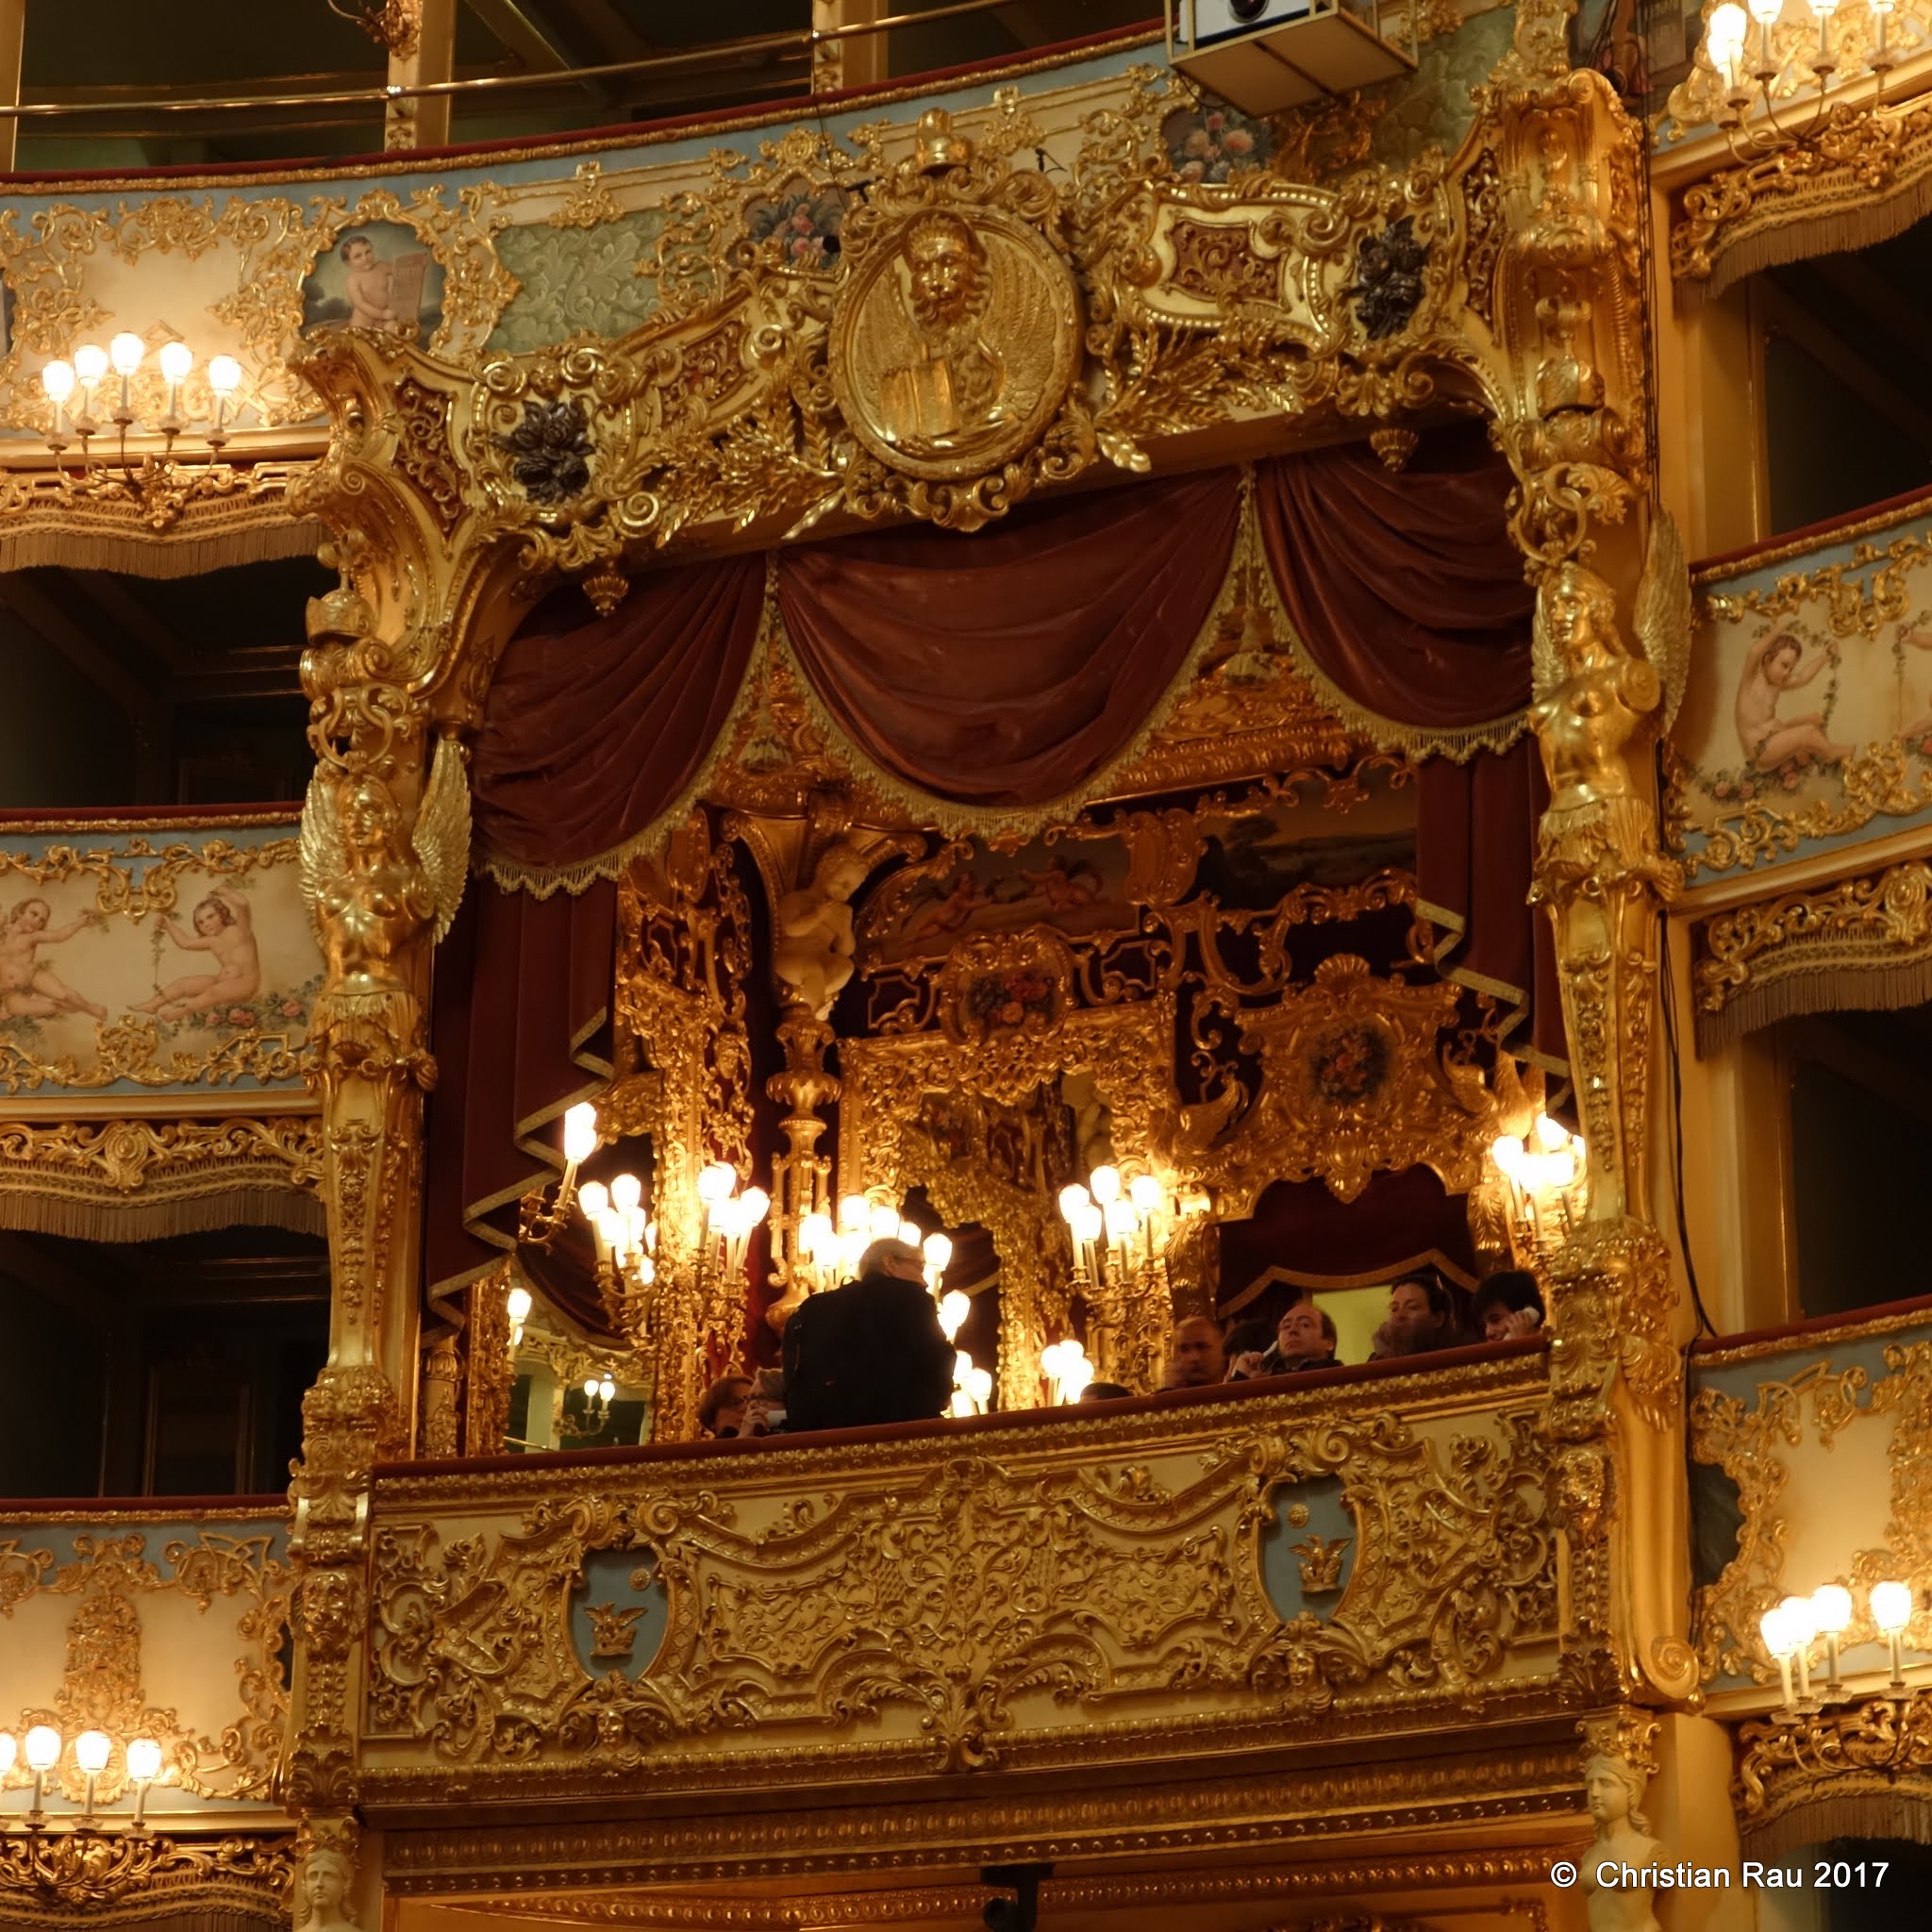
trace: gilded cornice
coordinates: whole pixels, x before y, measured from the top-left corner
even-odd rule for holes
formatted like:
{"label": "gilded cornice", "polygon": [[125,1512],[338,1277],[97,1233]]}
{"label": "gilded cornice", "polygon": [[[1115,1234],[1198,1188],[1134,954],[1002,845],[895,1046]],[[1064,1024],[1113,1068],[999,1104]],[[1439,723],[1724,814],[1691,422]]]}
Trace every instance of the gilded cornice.
{"label": "gilded cornice", "polygon": [[[1578,1806],[1574,1740],[1554,1742],[1487,1740],[1480,1754],[1404,1757],[1352,1768],[1254,1766],[1234,1776],[1068,1791],[1064,1780],[1021,1793],[960,1794],[827,1809],[761,1808],[758,1834],[748,1838],[740,1816],[653,1816],[562,1824],[496,1821],[485,1829],[460,1824],[413,1830],[391,1814],[384,1843],[385,1886],[398,1895],[488,1891],[511,1897],[583,1887],[790,1878],[850,1872],[858,1858],[869,1873],[907,1873],[1007,1862],[1018,1854],[1047,1862],[1113,1857],[1223,1858],[1231,1852],[1275,1853],[1347,1840],[1358,1847],[1342,1882],[1332,1876],[1324,1890],[1390,1889],[1429,1882],[1477,1884],[1527,1875],[1518,1858],[1545,1878],[1547,1856],[1498,1853],[1375,1857],[1375,1847],[1417,1831],[1481,1827],[1519,1820],[1549,1842],[1556,1821],[1574,1826]],[[1182,1873],[1156,1882],[1155,1903],[1184,1903],[1199,1878]],[[1244,1872],[1206,1900],[1251,1898],[1267,1878]]]}

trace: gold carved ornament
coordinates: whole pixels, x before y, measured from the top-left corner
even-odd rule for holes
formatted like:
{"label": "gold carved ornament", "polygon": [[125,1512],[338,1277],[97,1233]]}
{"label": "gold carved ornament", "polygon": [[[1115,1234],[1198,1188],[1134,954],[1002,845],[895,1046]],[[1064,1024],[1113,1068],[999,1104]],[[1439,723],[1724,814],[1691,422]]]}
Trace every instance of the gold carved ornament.
{"label": "gold carved ornament", "polygon": [[[1305,1405],[1267,1424],[1196,1441],[1162,1481],[1123,1432],[1069,1421],[1018,1439],[1000,1458],[865,1445],[820,1454],[827,1494],[801,1493],[760,1496],[758,1478],[734,1476],[707,1492],[625,1481],[596,1499],[540,1493],[499,1528],[446,1540],[426,1488],[384,1507],[375,1531],[375,1651],[366,1727],[368,1775],[398,1792],[458,1763],[483,1788],[566,1790],[614,1767],[676,1762],[681,1784],[715,1761],[719,1774],[786,1777],[827,1749],[855,1750],[865,1763],[974,1769],[1078,1758],[1103,1729],[1173,1721],[1175,1691],[1204,1724],[1256,1718],[1327,1733],[1379,1705],[1530,1689],[1556,1656],[1556,1540],[1548,1522],[1545,1454],[1527,1408],[1442,1443],[1386,1416],[1355,1417]],[[1257,1552],[1280,1484],[1338,1477],[1356,1523],[1357,1568],[1330,1612],[1281,1621],[1263,1591]],[[635,1554],[634,1591],[665,1591],[665,1632],[635,1674],[590,1673],[569,1635],[573,1582],[594,1549]],[[1108,1459],[1109,1435],[1132,1460]],[[915,1724],[885,1723],[899,1707]]]}
{"label": "gold carved ornament", "polygon": [[285,1918],[291,1887],[293,1849],[290,1840],[234,1835],[201,1843],[146,1832],[67,1832],[9,1833],[0,1840],[0,1910],[44,1924],[79,1914],[100,1924],[147,1919],[158,1911],[204,1911],[275,1924]]}

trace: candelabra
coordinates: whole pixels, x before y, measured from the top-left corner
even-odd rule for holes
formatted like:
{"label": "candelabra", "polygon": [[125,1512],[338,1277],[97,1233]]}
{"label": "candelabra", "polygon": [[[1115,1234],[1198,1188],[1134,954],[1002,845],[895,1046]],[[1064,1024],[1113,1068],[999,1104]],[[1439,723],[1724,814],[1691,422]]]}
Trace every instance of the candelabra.
{"label": "candelabra", "polygon": [[1165,1261],[1182,1216],[1206,1203],[1179,1202],[1168,1185],[1153,1173],[1140,1173],[1124,1180],[1116,1167],[1105,1164],[1092,1170],[1088,1186],[1071,1183],[1058,1195],[1059,1209],[1070,1230],[1074,1255],[1074,1288],[1088,1307],[1087,1338],[1094,1353],[1091,1373],[1115,1381],[1132,1373],[1125,1359],[1127,1332],[1156,1316],[1163,1326],[1173,1308]]}
{"label": "candelabra", "polygon": [[[148,351],[141,337],[126,331],[114,337],[106,350],[91,342],[76,348],[73,359],[51,359],[41,371],[42,387],[53,409],[46,443],[58,460],[65,458],[71,433],[78,439],[83,487],[95,493],[134,497],[160,528],[197,496],[226,493],[241,485],[236,472],[221,460],[242,376],[239,361],[225,354],[209,358],[205,375],[211,408],[199,420],[184,408],[188,386],[194,365],[193,353],[178,339],[164,342],[158,354],[164,406],[145,425],[163,438],[162,454],[146,456],[138,467],[129,460],[126,438],[143,422],[134,391]],[[201,438],[209,452],[205,462],[191,463],[176,459],[176,441],[192,428],[196,420],[207,422]],[[93,439],[109,426],[118,434],[118,463],[103,465],[93,453]]]}
{"label": "candelabra", "polygon": [[[1737,158],[1752,161],[1778,152],[1811,146],[1836,104],[1828,96],[1840,65],[1831,31],[1840,0],[1801,0],[1816,23],[1816,46],[1805,62],[1818,90],[1802,126],[1793,125],[1790,109],[1782,117],[1772,92],[1786,64],[1774,50],[1773,35],[1785,11],[1785,0],[1749,0],[1748,8],[1730,0],[1713,10],[1707,32],[1706,49],[1727,92],[1718,123]],[[1889,40],[1889,24],[1896,0],[1867,0],[1876,26],[1875,44],[1866,53],[1865,63],[1881,91],[1897,56]],[[1750,52],[1753,24],[1757,26],[1755,58]]]}
{"label": "candelabra", "polygon": [[1050,1404],[1059,1406],[1076,1402],[1095,1376],[1081,1341],[1074,1338],[1066,1338],[1043,1347],[1040,1357],[1041,1373],[1047,1381]]}
{"label": "candelabra", "polygon": [[[1767,1653],[1778,1669],[1783,1707],[1788,1716],[1814,1715],[1828,1699],[1845,1694],[1841,1684],[1840,1653],[1842,1637],[1854,1621],[1855,1604],[1851,1591],[1840,1584],[1826,1584],[1808,1596],[1790,1595],[1760,1615],[1759,1629]],[[1873,1583],[1868,1599],[1872,1624],[1888,1642],[1890,1657],[1889,1694],[1900,1697],[1907,1689],[1903,1673],[1903,1637],[1914,1608],[1913,1591],[1907,1583],[1890,1580]],[[1824,1698],[1815,1693],[1811,1672],[1812,1647],[1822,1636],[1826,1645],[1826,1678]]]}
{"label": "candelabra", "polygon": [[1584,1141],[1546,1113],[1539,1113],[1527,1136],[1503,1135],[1491,1143],[1491,1156],[1506,1185],[1513,1243],[1525,1260],[1547,1260],[1551,1253],[1568,1238],[1586,1205],[1587,1182]]}

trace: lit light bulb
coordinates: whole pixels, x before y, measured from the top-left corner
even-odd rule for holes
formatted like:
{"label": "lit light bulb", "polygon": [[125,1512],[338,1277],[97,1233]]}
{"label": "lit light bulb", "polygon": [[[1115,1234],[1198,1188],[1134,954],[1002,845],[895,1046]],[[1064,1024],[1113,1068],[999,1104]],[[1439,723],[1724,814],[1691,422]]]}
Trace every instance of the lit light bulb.
{"label": "lit light bulb", "polygon": [[1545,1152],[1555,1152],[1567,1146],[1569,1136],[1567,1130],[1547,1113],[1541,1113],[1535,1123],[1535,1132]]}
{"label": "lit light bulb", "polygon": [[1079,1220],[1074,1225],[1074,1231],[1077,1238],[1086,1242],[1094,1243],[1100,1241],[1104,1229],[1104,1215],[1100,1207],[1090,1202],[1083,1208]]}
{"label": "lit light bulb", "polygon": [[158,359],[163,376],[171,384],[177,385],[186,380],[193,366],[193,354],[187,344],[179,341],[172,341],[162,345],[158,353]]}
{"label": "lit light bulb", "polygon": [[232,396],[241,387],[242,377],[241,364],[234,357],[220,354],[210,358],[206,373],[210,391],[217,396],[225,400]]}
{"label": "lit light bulb", "polygon": [[1713,10],[1707,32],[1707,43],[1716,65],[1723,65],[1742,48],[1748,30],[1748,21],[1743,7],[1735,0],[1726,0]]}
{"label": "lit light bulb", "polygon": [[630,1174],[621,1174],[610,1183],[609,1197],[611,1206],[620,1212],[626,1214],[641,1205],[642,1189],[639,1177]]}
{"label": "lit light bulb", "polygon": [[609,1191],[602,1182],[590,1181],[580,1189],[578,1198],[586,1218],[594,1225],[601,1222],[610,1206]]}
{"label": "lit light bulb", "polygon": [[82,383],[91,387],[98,383],[106,376],[108,366],[108,352],[96,344],[83,344],[75,351],[74,361],[76,375]]}
{"label": "lit light bulb", "polygon": [[130,332],[122,332],[113,338],[108,346],[108,359],[115,373],[124,378],[131,377],[138,370],[144,357],[144,346],[140,337]]}
{"label": "lit light bulb", "polygon": [[713,1207],[729,1197],[737,1185],[737,1170],[729,1163],[721,1161],[708,1164],[697,1176],[696,1189],[701,1201],[708,1207]]}
{"label": "lit light bulb", "polygon": [[62,1747],[61,1734],[52,1725],[39,1724],[27,1730],[25,1740],[25,1756],[29,1770],[43,1774],[58,1762]]}
{"label": "lit light bulb", "polygon": [[1101,1210],[1107,1234],[1110,1241],[1124,1241],[1133,1235],[1137,1227],[1137,1218],[1130,1202],[1115,1198],[1107,1201]]}
{"label": "lit light bulb", "polygon": [[1783,0],[1746,0],[1747,8],[1752,19],[1764,28],[1768,28],[1778,21],[1783,9]]}
{"label": "lit light bulb", "polygon": [[1121,1178],[1117,1168],[1110,1165],[1104,1165],[1094,1169],[1091,1176],[1091,1190],[1093,1198],[1104,1206],[1118,1200],[1121,1193]]}
{"label": "lit light bulb", "polygon": [[768,1192],[760,1188],[748,1189],[741,1198],[741,1208],[744,1228],[746,1232],[763,1221],[769,1210],[771,1198]]}
{"label": "lit light bulb", "polygon": [[921,1249],[927,1264],[940,1271],[943,1271],[950,1261],[954,1251],[954,1245],[949,1236],[942,1232],[937,1232],[924,1238]]}
{"label": "lit light bulb", "polygon": [[897,1240],[916,1250],[921,1247],[923,1240],[922,1230],[915,1224],[902,1218],[897,1226]]}
{"label": "lit light bulb", "polygon": [[1151,1216],[1159,1210],[1163,1204],[1164,1191],[1158,1179],[1151,1174],[1140,1174],[1133,1177],[1128,1187],[1128,1196],[1134,1208],[1143,1216]]}
{"label": "lit light bulb", "polygon": [[613,1377],[607,1373],[597,1386],[599,1395],[608,1406],[614,1398],[617,1390]]}
{"label": "lit light bulb", "polygon": [[858,1194],[848,1194],[840,1201],[838,1208],[838,1224],[841,1232],[849,1233],[865,1229],[869,1224],[870,1210],[869,1205],[863,1196]]}
{"label": "lit light bulb", "polygon": [[95,1728],[80,1733],[75,1740],[74,1747],[76,1765],[83,1774],[96,1776],[105,1770],[111,1755],[112,1741],[108,1734]]}
{"label": "lit light bulb", "polygon": [[598,1379],[594,1374],[585,1378],[581,1386],[583,1393],[587,1400],[594,1400],[598,1392],[599,1385]]}
{"label": "lit light bulb", "polygon": [[938,1314],[942,1332],[949,1342],[954,1341],[971,1312],[971,1298],[960,1290],[950,1290],[940,1301]]}
{"label": "lit light bulb", "polygon": [[1815,1591],[1811,1598],[1813,1619],[1818,1632],[1831,1638],[1842,1633],[1852,1622],[1854,1607],[1850,1591],[1840,1585],[1827,1584]]}
{"label": "lit light bulb", "polygon": [[1521,1174],[1526,1157],[1524,1141],[1518,1137],[1506,1135],[1497,1138],[1491,1144],[1491,1153],[1495,1164],[1504,1174],[1513,1180]]}
{"label": "lit light bulb", "polygon": [[1882,1634],[1890,1637],[1902,1632],[1909,1623],[1913,1612],[1913,1591],[1907,1583],[1897,1581],[1881,1581],[1873,1585],[1870,1595],[1871,1609],[1874,1622]]}
{"label": "lit light bulb", "polygon": [[1058,1207],[1063,1219],[1071,1225],[1076,1225],[1091,1203],[1091,1198],[1086,1188],[1077,1183],[1070,1183],[1058,1191]]}
{"label": "lit light bulb", "polygon": [[129,1779],[140,1786],[153,1781],[159,1774],[162,1754],[159,1743],[152,1738],[138,1738],[128,1744],[126,1757]]}
{"label": "lit light bulb", "polygon": [[869,1232],[872,1240],[898,1239],[900,1219],[897,1208],[881,1203],[869,1209]]}
{"label": "lit light bulb", "polygon": [[974,1371],[973,1357],[965,1351],[956,1349],[955,1367],[955,1381],[961,1386],[966,1386]]}
{"label": "lit light bulb", "polygon": [[73,392],[76,380],[75,369],[66,360],[54,360],[47,363],[41,372],[42,386],[48,398],[58,405],[64,405]]}
{"label": "lit light bulb", "polygon": [[593,1103],[580,1102],[567,1109],[564,1116],[563,1147],[566,1161],[574,1168],[593,1156],[598,1144],[596,1111]]}
{"label": "lit light bulb", "polygon": [[983,1368],[972,1367],[964,1379],[977,1409],[983,1412],[991,1399],[992,1388],[992,1379],[991,1372]]}
{"label": "lit light bulb", "polygon": [[1766,1609],[1759,1618],[1760,1635],[1768,1654],[1775,1660],[1788,1660],[1797,1646],[1781,1605]]}
{"label": "lit light bulb", "polygon": [[1818,1634],[1815,1612],[1810,1597],[1792,1594],[1783,1599],[1777,1607],[1784,1619],[1793,1648],[1802,1648],[1809,1644]]}
{"label": "lit light bulb", "polygon": [[507,1311],[512,1324],[520,1325],[526,1321],[532,1310],[532,1298],[528,1289],[516,1285],[509,1290],[507,1299]]}
{"label": "lit light bulb", "polygon": [[814,1263],[825,1261],[836,1252],[837,1239],[831,1217],[823,1211],[814,1211],[802,1218],[799,1226],[799,1241],[801,1252]]}

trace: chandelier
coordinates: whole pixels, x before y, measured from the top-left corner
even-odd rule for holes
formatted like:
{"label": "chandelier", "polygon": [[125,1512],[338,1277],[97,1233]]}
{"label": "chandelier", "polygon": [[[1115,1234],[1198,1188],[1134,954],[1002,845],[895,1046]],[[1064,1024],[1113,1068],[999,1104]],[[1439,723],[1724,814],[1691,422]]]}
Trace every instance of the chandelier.
{"label": "chandelier", "polygon": [[1544,1111],[1538,1113],[1526,1135],[1501,1135],[1491,1144],[1491,1157],[1505,1184],[1515,1245],[1523,1253],[1545,1258],[1569,1237],[1585,1208],[1587,1186],[1585,1142]]}
{"label": "chandelier", "polygon": [[[1801,21],[1807,11],[1816,27],[1816,46],[1800,58],[1817,90],[1801,126],[1788,108],[1782,115],[1774,99],[1774,86],[1797,58],[1788,61],[1774,48],[1774,33],[1785,14],[1785,0],[1748,0],[1748,8],[1727,0],[1711,13],[1705,40],[1707,53],[1725,88],[1724,107],[1717,121],[1739,159],[1757,159],[1778,152],[1814,146],[1828,119],[1842,101],[1827,99],[1840,63],[1831,29],[1840,0],[1795,0]],[[1898,58],[1887,37],[1895,0],[1866,0],[1875,24],[1875,43],[1864,54],[1863,64],[1876,79],[1881,97],[1886,77]]]}

